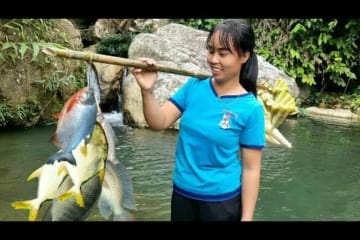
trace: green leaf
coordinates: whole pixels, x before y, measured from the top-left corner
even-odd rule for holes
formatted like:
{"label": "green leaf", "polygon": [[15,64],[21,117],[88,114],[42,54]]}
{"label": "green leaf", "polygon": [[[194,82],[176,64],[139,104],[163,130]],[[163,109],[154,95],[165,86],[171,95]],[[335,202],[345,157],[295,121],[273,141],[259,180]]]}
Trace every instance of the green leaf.
{"label": "green leaf", "polygon": [[11,44],[10,42],[6,42],[2,45],[2,49],[0,50],[5,50],[13,46]]}
{"label": "green leaf", "polygon": [[302,76],[302,82],[307,84],[310,85],[310,86],[315,84],[315,80],[314,79],[311,75],[305,74]]}
{"label": "green leaf", "polygon": [[36,61],[37,56],[38,56],[40,49],[39,43],[34,43],[32,44],[33,48],[33,56],[31,60],[31,62]]}
{"label": "green leaf", "polygon": [[26,51],[28,48],[27,44],[25,43],[20,43],[20,50],[19,50],[22,61],[24,56],[26,52]]}

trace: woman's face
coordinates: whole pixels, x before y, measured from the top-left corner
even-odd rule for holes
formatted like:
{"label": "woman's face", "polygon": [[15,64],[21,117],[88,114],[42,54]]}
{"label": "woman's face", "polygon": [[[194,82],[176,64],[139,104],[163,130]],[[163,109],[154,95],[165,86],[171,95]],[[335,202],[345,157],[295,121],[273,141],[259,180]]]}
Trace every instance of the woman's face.
{"label": "woman's face", "polygon": [[238,53],[234,48],[232,42],[229,44],[230,50],[221,45],[220,39],[220,35],[219,30],[213,34],[209,43],[208,48],[207,61],[211,69],[213,78],[219,82],[231,81],[235,81],[239,82],[239,78],[242,64],[247,61],[249,54],[243,54],[241,57]]}

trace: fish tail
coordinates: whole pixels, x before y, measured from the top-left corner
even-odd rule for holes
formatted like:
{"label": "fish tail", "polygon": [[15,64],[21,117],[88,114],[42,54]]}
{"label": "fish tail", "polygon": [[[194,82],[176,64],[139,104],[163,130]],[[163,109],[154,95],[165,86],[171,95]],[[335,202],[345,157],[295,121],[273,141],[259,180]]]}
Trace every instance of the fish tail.
{"label": "fish tail", "polygon": [[75,166],[77,165],[74,157],[71,152],[65,152],[61,150],[51,156],[47,162],[47,164],[52,164],[56,161],[66,161]]}
{"label": "fish tail", "polygon": [[33,200],[27,200],[25,201],[20,201],[14,202],[10,205],[14,208],[17,209],[28,209],[29,211],[29,215],[28,220],[30,221],[34,221],[37,219],[39,208],[39,206],[35,204]]}
{"label": "fish tail", "polygon": [[75,166],[77,166],[76,160],[75,159],[72,155],[71,153],[71,157],[63,158],[57,160],[60,161],[66,161]]}
{"label": "fish tail", "polygon": [[136,203],[134,197],[132,183],[130,176],[125,166],[123,165],[119,162],[115,164],[111,162],[109,162],[107,166],[109,167],[113,167],[117,175],[117,176],[120,180],[123,190],[123,194],[122,203],[123,207],[124,207],[131,210],[137,210]]}
{"label": "fish tail", "polygon": [[18,201],[11,203],[11,206],[16,209],[28,209],[32,208],[32,200],[28,200],[24,201]]}
{"label": "fish tail", "polygon": [[133,214],[129,213],[129,212],[125,210],[120,214],[115,214],[113,217],[113,221],[136,221],[135,216],[134,218]]}
{"label": "fish tail", "polygon": [[38,211],[39,209],[32,208],[30,209],[29,210],[29,215],[28,220],[31,221],[36,221],[38,215]]}
{"label": "fish tail", "polygon": [[54,162],[60,158],[61,158],[61,156],[65,153],[61,150],[51,156],[46,163],[47,164],[54,164]]}
{"label": "fish tail", "polygon": [[109,220],[111,215],[113,214],[113,208],[111,205],[111,203],[109,197],[109,192],[105,190],[104,189],[104,185],[103,188],[101,192],[100,196],[98,200],[98,208],[100,213],[104,219]]}

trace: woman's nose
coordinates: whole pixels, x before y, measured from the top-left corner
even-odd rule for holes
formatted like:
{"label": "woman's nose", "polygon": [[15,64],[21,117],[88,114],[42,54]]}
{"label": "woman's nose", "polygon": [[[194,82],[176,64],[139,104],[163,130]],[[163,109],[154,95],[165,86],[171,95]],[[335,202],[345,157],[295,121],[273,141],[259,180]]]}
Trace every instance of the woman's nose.
{"label": "woman's nose", "polygon": [[218,61],[218,56],[217,58],[216,54],[208,54],[208,61],[211,63],[217,63]]}

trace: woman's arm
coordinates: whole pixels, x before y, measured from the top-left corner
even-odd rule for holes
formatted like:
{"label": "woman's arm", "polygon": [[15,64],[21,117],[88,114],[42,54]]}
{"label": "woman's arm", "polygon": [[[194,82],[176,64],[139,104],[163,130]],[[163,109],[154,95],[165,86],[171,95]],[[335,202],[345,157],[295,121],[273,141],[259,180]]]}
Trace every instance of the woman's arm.
{"label": "woman's arm", "polygon": [[[174,104],[167,100],[162,106],[157,102],[153,93],[153,89],[158,75],[156,71],[146,71],[142,69],[138,68],[134,68],[131,72],[135,77],[138,84],[141,89],[142,100],[143,108],[143,112],[145,119],[149,125],[150,128],[154,130],[162,130],[167,128],[180,117],[181,113]],[[156,64],[153,59],[145,58],[138,59],[150,65]]]}
{"label": "woman's arm", "polygon": [[241,197],[242,205],[242,214],[241,221],[252,221],[257,201],[260,183],[261,161],[262,153],[262,149],[248,149],[244,148],[241,153],[242,165],[243,168],[242,173]]}
{"label": "woman's arm", "polygon": [[167,128],[180,117],[181,113],[177,107],[171,102],[167,100],[161,107],[156,100],[152,92],[146,92],[142,91],[142,95],[143,111],[145,119],[149,125],[150,129],[157,131],[162,130]]}

